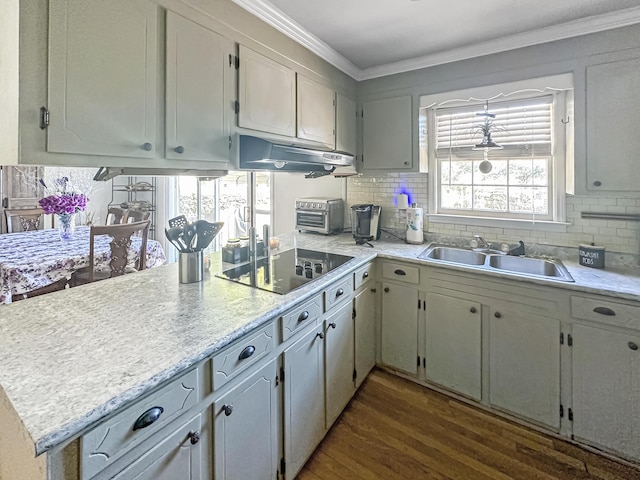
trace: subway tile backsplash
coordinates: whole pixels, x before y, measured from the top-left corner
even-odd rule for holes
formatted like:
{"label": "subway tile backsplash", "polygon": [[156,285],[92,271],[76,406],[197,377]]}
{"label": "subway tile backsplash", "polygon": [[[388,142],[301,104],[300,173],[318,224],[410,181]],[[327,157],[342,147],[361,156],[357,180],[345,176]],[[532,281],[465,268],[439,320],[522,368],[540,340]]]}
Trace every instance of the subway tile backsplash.
{"label": "subway tile backsplash", "polygon": [[[482,234],[487,241],[498,243],[515,243],[522,238],[529,245],[565,247],[575,248],[582,243],[592,243],[605,246],[608,252],[617,252],[638,256],[640,252],[640,222],[620,220],[585,219],[580,216],[582,211],[632,214],[636,215],[640,213],[640,192],[625,192],[611,196],[566,196],[567,227],[566,232],[546,231],[539,226],[532,230],[494,227],[480,227],[461,223],[451,224],[428,222],[425,217],[425,232],[433,236],[472,238],[472,234]],[[425,214],[428,209],[428,174],[410,173],[392,173],[373,177],[349,177],[347,184],[347,206],[360,203],[374,203],[382,206],[381,224],[384,229],[405,231],[405,219],[395,207],[397,193],[408,193],[412,202],[425,209]]]}

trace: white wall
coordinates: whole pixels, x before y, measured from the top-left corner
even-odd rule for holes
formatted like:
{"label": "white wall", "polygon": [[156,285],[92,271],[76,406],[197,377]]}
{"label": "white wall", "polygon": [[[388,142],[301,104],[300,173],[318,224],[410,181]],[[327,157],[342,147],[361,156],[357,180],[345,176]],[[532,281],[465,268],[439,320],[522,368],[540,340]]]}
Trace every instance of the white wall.
{"label": "white wall", "polygon": [[327,176],[314,179],[306,179],[303,174],[277,172],[272,175],[273,220],[272,234],[281,234],[293,231],[295,226],[295,199],[302,197],[324,197],[341,198],[346,201],[346,187],[344,179]]}

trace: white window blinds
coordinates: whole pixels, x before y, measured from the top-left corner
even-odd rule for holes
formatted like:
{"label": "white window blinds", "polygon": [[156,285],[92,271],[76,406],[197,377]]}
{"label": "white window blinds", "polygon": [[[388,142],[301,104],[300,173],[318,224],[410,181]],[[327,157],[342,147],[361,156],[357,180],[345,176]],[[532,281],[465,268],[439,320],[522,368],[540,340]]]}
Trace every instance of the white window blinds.
{"label": "white window blinds", "polygon": [[[509,158],[551,155],[552,143],[552,114],[553,96],[547,95],[529,99],[489,103],[489,113],[495,114],[495,118],[490,119],[494,125],[491,131],[492,140],[502,146],[504,149],[492,149],[488,155],[492,158]],[[484,117],[475,114],[484,110],[483,104],[449,108],[439,108],[435,110],[436,144],[436,154],[439,160],[483,157],[483,150],[473,150],[474,146],[482,141],[482,134],[478,129],[484,122]]]}

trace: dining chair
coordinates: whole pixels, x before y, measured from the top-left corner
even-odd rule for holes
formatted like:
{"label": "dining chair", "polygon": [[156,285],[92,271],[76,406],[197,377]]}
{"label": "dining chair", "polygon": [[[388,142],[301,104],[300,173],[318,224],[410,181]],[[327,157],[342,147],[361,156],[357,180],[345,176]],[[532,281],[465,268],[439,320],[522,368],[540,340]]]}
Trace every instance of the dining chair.
{"label": "dining chair", "polygon": [[28,209],[5,209],[5,214],[7,226],[7,233],[14,233],[14,223],[18,224],[20,228],[20,231],[25,231],[38,230],[43,223],[44,215],[44,211],[39,208],[32,208]]}
{"label": "dining chair", "polygon": [[127,215],[128,211],[125,209],[117,207],[109,207],[106,219],[106,225],[114,225],[126,223]]}
{"label": "dining chair", "polygon": [[12,295],[11,299],[12,303],[17,301],[42,295],[65,289],[68,283],[67,278],[63,278],[51,284],[34,290],[19,294]]}
{"label": "dining chair", "polygon": [[133,223],[142,221],[149,220],[151,214],[149,211],[135,210],[127,210],[126,223]]}
{"label": "dining chair", "polygon": [[[74,287],[88,283],[143,270],[146,268],[146,251],[150,220],[140,222],[101,226],[92,226],[90,230],[90,245],[89,266],[80,269],[73,273],[69,282],[70,287]],[[95,260],[95,238],[104,235],[111,237],[110,248],[111,257],[108,268],[103,270],[97,270]],[[135,267],[130,266],[129,249],[131,245],[133,236],[140,236],[140,247]]]}

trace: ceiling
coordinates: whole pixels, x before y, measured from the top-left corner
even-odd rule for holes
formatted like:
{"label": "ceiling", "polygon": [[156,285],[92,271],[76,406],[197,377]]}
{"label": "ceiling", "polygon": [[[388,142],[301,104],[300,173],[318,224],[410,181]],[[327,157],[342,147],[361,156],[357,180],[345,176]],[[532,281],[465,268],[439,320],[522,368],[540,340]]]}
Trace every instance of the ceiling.
{"label": "ceiling", "polygon": [[640,22],[640,0],[414,0],[232,0],[237,4],[270,24],[357,80],[362,80],[425,67],[615,28]]}

